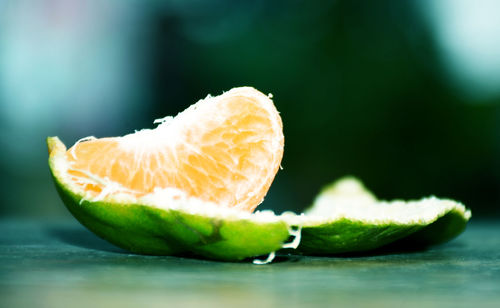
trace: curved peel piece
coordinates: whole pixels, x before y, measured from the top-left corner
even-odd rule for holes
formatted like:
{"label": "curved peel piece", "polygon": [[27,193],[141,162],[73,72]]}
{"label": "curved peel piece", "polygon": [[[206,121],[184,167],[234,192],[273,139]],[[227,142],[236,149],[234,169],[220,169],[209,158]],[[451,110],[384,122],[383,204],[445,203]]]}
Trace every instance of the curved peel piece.
{"label": "curved peel piece", "polygon": [[394,201],[390,202],[380,201],[355,178],[346,177],[326,187],[316,198],[312,207],[306,211],[302,219],[302,240],[298,249],[302,252],[308,254],[330,254],[372,250],[396,241],[411,245],[425,246],[444,242],[453,238],[463,231],[472,213],[460,203],[450,200],[431,197],[416,201]]}
{"label": "curved peel piece", "polygon": [[159,255],[176,255],[190,253],[211,259],[224,260],[238,260],[270,253],[280,249],[289,236],[289,226],[276,215],[264,212],[252,214],[236,210],[215,208],[199,208],[190,204],[188,200],[166,199],[163,205],[154,198],[133,200],[126,196],[110,195],[98,201],[87,198],[84,192],[64,178],[66,146],[56,137],[49,137],[47,141],[49,152],[49,165],[58,192],[69,211],[85,226],[99,236],[120,247],[136,253]]}

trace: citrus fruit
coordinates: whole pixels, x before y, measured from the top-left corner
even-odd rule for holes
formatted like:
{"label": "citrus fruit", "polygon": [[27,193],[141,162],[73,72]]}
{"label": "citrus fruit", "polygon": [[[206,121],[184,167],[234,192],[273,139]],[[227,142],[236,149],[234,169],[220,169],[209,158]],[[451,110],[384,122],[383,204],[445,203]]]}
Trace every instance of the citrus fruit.
{"label": "citrus fruit", "polygon": [[363,186],[361,182],[353,177],[345,177],[327,186],[316,198],[311,208],[306,210],[301,222],[302,228],[302,237],[299,250],[307,254],[331,254],[371,250],[398,241],[402,242],[407,246],[416,245],[420,247],[444,242],[453,238],[464,230],[471,213],[464,205],[452,200],[430,197],[415,201],[407,201],[397,200],[389,202],[377,200],[375,196]]}
{"label": "citrus fruit", "polygon": [[68,150],[57,137],[48,137],[49,164],[58,190],[67,207],[80,222],[99,235],[117,245],[135,252],[151,254],[175,254],[187,252],[217,259],[235,260],[268,253],[280,248],[289,235],[287,224],[274,215],[264,212],[249,215],[263,199],[280,165],[283,153],[284,142],[281,119],[273,103],[267,96],[252,88],[244,87],[233,89],[217,97],[208,97],[193,105],[175,117],[163,118],[155,129],[145,129],[122,137],[100,138],[84,138]]}
{"label": "citrus fruit", "polygon": [[175,117],[162,118],[155,129],[144,129],[125,136],[98,139],[93,137],[81,139],[69,149],[56,137],[47,138],[50,168],[57,190],[68,209],[81,223],[98,235],[116,245],[136,253],[163,255],[191,255],[220,260],[238,260],[268,254],[267,260],[253,260],[257,264],[271,262],[277,250],[293,248],[292,252],[319,255],[371,250],[392,243],[405,243],[411,245],[433,245],[449,240],[462,232],[471,215],[470,211],[456,201],[431,197],[415,201],[380,201],[355,178],[347,177],[327,186],[316,198],[312,206],[301,215],[289,212],[277,216],[271,211],[253,212],[265,196],[279,168],[283,153],[284,140],[281,120],[272,100],[252,87],[234,88],[220,96],[203,99]]}

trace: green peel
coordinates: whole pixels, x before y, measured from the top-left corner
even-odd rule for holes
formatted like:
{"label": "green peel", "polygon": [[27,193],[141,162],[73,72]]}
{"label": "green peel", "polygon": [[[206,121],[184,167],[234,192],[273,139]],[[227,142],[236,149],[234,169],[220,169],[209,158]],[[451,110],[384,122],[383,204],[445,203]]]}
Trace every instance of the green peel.
{"label": "green peel", "polygon": [[[351,177],[346,177],[326,187],[317,197],[312,207],[305,212],[302,233],[302,240],[298,250],[304,254],[325,255],[372,250],[394,242],[400,243],[406,246],[419,247],[442,243],[451,239],[463,232],[471,214],[463,205],[455,201],[431,197],[416,201],[397,201],[388,202],[380,201],[356,179]],[[385,212],[385,215],[377,215]]]}

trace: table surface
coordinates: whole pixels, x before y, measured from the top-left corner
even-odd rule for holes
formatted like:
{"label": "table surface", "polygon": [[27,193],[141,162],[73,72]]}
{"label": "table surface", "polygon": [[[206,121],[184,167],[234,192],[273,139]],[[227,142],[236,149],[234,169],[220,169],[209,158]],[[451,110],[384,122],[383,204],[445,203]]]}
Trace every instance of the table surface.
{"label": "table surface", "polygon": [[500,221],[472,221],[463,235],[448,243],[416,252],[386,251],[368,254],[325,257],[282,256],[269,265],[254,265],[249,262],[230,263],[174,257],[134,255],[117,248],[98,238],[74,221],[44,221],[5,219],[0,221],[0,307],[138,307],[288,307],[320,306],[419,307],[500,307]]}

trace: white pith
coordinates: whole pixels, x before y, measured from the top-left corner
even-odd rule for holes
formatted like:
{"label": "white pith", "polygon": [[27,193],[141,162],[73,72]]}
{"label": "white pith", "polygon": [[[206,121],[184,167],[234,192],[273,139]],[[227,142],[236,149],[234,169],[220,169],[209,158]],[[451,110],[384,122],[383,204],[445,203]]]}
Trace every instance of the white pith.
{"label": "white pith", "polygon": [[467,220],[471,217],[471,212],[462,204],[453,200],[445,199],[441,199],[433,196],[424,198],[417,200],[405,201],[401,200],[385,201],[377,200],[373,194],[367,190],[359,180],[352,178],[344,178],[320,193],[316,198],[312,207],[305,212],[305,218],[303,220],[303,226],[313,226],[319,224],[327,223],[344,218],[371,224],[398,224],[402,225],[417,224],[423,225],[428,224],[434,221],[438,218],[451,211],[455,211],[459,213]]}

